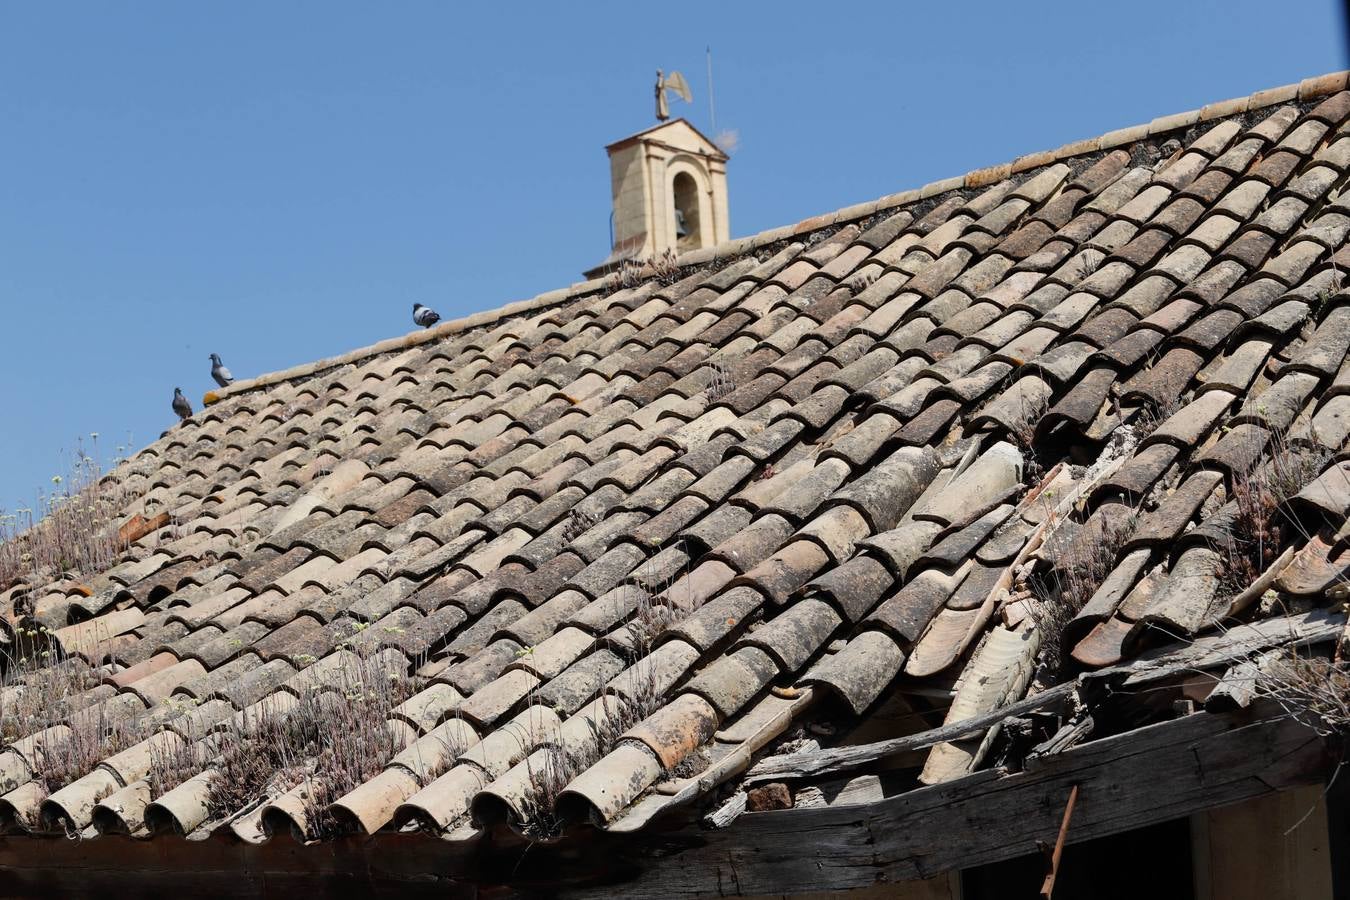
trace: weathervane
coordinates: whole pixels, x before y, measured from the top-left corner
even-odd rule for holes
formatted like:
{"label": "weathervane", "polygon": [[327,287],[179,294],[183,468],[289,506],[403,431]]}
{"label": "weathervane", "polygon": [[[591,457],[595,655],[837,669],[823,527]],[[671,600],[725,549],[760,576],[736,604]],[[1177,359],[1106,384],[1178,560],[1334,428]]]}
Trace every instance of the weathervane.
{"label": "weathervane", "polygon": [[681,73],[673,70],[669,76],[664,76],[662,70],[658,70],[655,90],[656,102],[656,117],[663,122],[670,118],[670,112],[665,92],[670,91],[674,93],[687,103],[692,102],[692,96],[687,83]]}

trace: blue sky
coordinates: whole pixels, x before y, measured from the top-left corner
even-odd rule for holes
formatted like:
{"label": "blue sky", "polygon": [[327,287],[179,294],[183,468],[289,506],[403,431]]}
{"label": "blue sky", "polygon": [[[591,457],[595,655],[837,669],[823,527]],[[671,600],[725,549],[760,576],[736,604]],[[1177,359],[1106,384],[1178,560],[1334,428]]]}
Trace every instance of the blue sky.
{"label": "blue sky", "polygon": [[570,283],[608,252],[609,190],[604,144],[651,125],[654,69],[682,69],[696,97],[673,110],[709,131],[704,47],[714,48],[717,130],[736,128],[741,142],[728,168],[732,232],[739,236],[1154,117],[1345,67],[1338,7],[1332,2],[999,3],[764,3],[601,4],[0,2],[0,508],[21,505],[63,468],[76,439],[98,431],[105,456],[119,443],[146,444],[174,421],[169,402],[177,384],[199,405],[213,350],[241,377],[276,370],[408,331],[411,302],[422,301],[452,318]]}

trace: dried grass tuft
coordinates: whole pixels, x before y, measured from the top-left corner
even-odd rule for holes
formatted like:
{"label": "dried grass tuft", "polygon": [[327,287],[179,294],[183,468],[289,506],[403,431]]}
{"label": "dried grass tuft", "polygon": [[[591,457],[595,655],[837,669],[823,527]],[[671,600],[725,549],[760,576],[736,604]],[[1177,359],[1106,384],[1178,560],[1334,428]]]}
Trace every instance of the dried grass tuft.
{"label": "dried grass tuft", "polygon": [[0,743],[10,743],[64,721],[75,709],[74,705],[85,692],[99,683],[99,675],[82,658],[66,656],[54,642],[50,641],[45,626],[18,629],[16,642],[6,651],[0,651]]}
{"label": "dried grass tuft", "polygon": [[571,542],[599,523],[599,519],[594,513],[574,507],[570,512],[566,523],[563,529],[563,538],[565,542]]}
{"label": "dried grass tuft", "polygon": [[201,772],[209,761],[207,745],[201,742],[176,741],[151,744],[150,769],[147,777],[152,797],[159,797]]}
{"label": "dried grass tuft", "polygon": [[704,390],[705,404],[710,405],[722,399],[732,393],[736,388],[735,380],[730,368],[719,360],[710,363],[711,376],[708,384]]}
{"label": "dried grass tuft", "polygon": [[664,700],[650,654],[657,638],[688,609],[672,596],[671,586],[688,572],[686,566],[661,578],[648,567],[640,584],[631,582],[627,588],[636,592],[635,611],[624,627],[628,635],[624,649],[633,661],[627,695],[607,694],[601,696],[605,714],[589,722],[590,739],[570,748],[564,748],[560,737],[543,749],[542,762],[527,757],[529,788],[522,802],[525,832],[542,838],[559,835],[566,824],[557,811],[557,802],[561,794],[574,778],[598,762],[618,745],[624,733],[659,709]]}
{"label": "dried grass tuft", "polygon": [[265,796],[275,796],[303,783],[309,840],[332,836],[341,829],[327,808],[332,802],[379,773],[389,759],[403,748],[388,723],[392,710],[414,693],[414,682],[405,672],[389,669],[378,655],[361,657],[342,668],[326,683],[303,692],[293,706],[265,706],[261,714],[222,742],[224,752],[214,761],[208,801],[214,816],[227,816],[248,808]]}
{"label": "dried grass tuft", "polygon": [[[1180,397],[1169,397],[1161,406],[1148,405],[1139,410],[1131,423],[1134,429],[1138,440],[1142,441],[1153,433],[1164,422],[1177,412],[1181,406]],[[1123,420],[1123,414],[1117,409],[1117,417]]]}
{"label": "dried grass tuft", "polygon": [[1323,448],[1292,444],[1277,435],[1268,459],[1258,467],[1234,479],[1232,497],[1237,511],[1231,529],[1232,539],[1228,546],[1222,548],[1224,559],[1220,572],[1220,595],[1228,597],[1238,595],[1259,578],[1283,551],[1300,537],[1296,524],[1286,519],[1280,510],[1281,506],[1320,474],[1330,461],[1333,454]]}
{"label": "dried grass tuft", "polygon": [[125,715],[118,715],[109,704],[101,703],[75,713],[68,720],[68,729],[63,738],[45,743],[37,758],[38,764],[32,778],[50,795],[93,771],[101,762],[139,742],[144,737],[139,721]]}
{"label": "dried grass tuft", "polygon": [[77,446],[76,457],[64,475],[52,476],[53,492],[40,492],[35,507],[22,507],[10,512],[0,509],[0,590],[24,581],[45,582],[67,573],[90,575],[112,567],[124,549],[118,538],[116,524],[122,510],[134,499],[119,483],[104,479],[97,458],[97,439],[94,435],[94,455],[86,453],[82,443]]}
{"label": "dried grass tuft", "polygon": [[673,249],[667,248],[663,253],[643,259],[626,259],[621,261],[614,275],[615,287],[626,289],[638,286],[650,276],[663,284],[671,284],[678,278],[679,268],[678,255]]}
{"label": "dried grass tuft", "polygon": [[[573,779],[597,763],[617,746],[625,733],[661,707],[663,699],[657,687],[651,664],[648,659],[637,662],[638,677],[634,679],[637,688],[629,699],[613,693],[604,695],[602,700],[606,714],[597,721],[590,721],[591,739],[569,752],[560,745],[560,741],[546,747],[542,763],[528,761],[529,788],[521,803],[526,817],[523,830],[528,834],[540,837],[551,837],[559,835],[566,824],[558,811],[557,803],[560,796]],[[649,671],[644,675],[641,669],[645,665]]]}
{"label": "dried grass tuft", "polygon": [[1139,522],[1138,515],[1132,512],[1117,519],[1107,519],[1101,527],[1089,533],[1081,532],[1055,557],[1051,569],[1028,577],[1026,584],[1030,597],[1028,605],[1034,622],[1043,636],[1040,663],[1042,674],[1057,681],[1067,664],[1062,643],[1064,631],[1095,593],[1115,566],[1121,549],[1133,534]]}
{"label": "dried grass tuft", "polygon": [[[106,701],[91,705],[88,691],[101,683],[100,673],[79,657],[65,655],[43,626],[19,628],[8,650],[0,651],[0,744],[6,744],[53,729],[35,756],[33,779],[48,795],[89,773],[106,758],[127,748],[144,737],[139,724],[116,704]],[[90,653],[96,658],[102,655],[96,649]]]}
{"label": "dried grass tuft", "polygon": [[1339,658],[1328,659],[1297,648],[1292,648],[1283,655],[1270,659],[1257,670],[1255,694],[1274,700],[1292,717],[1323,737],[1341,736],[1350,731],[1350,664]]}

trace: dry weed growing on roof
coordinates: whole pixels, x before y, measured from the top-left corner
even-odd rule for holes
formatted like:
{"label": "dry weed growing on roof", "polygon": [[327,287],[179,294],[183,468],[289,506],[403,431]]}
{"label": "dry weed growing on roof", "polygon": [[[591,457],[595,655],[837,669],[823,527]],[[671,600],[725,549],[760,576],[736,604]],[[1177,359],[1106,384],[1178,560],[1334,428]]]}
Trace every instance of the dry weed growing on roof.
{"label": "dry weed growing on roof", "polygon": [[657,637],[673,624],[677,618],[676,611],[669,606],[658,601],[654,595],[636,584],[630,587],[636,592],[636,608],[626,627],[628,636],[631,640],[631,658],[639,659],[649,653]]}
{"label": "dry weed growing on roof", "polygon": [[35,507],[22,507],[10,512],[0,509],[0,590],[27,579],[48,581],[67,572],[88,575],[105,570],[115,563],[123,549],[118,540],[116,523],[120,512],[132,498],[116,483],[105,481],[97,458],[97,435],[93,435],[93,455],[86,453],[82,443],[77,447],[76,458],[65,474],[52,476],[53,491],[40,493]]}
{"label": "dry weed growing on roof", "polygon": [[653,277],[663,284],[671,284],[677,279],[679,270],[678,255],[673,249],[667,248],[662,254],[651,256],[645,259],[625,259],[621,261],[615,273],[615,282],[617,287],[626,289],[638,286],[649,277]]}
{"label": "dry weed growing on roof", "polygon": [[[1011,435],[1023,449],[1029,449],[1033,447],[1037,429],[1041,421],[1050,408],[1050,400],[1048,396],[1034,401],[1028,401],[1023,397],[1021,415],[1011,431]],[[1032,467],[1039,471],[1039,466],[1029,466],[1028,477],[1034,477],[1041,472],[1031,472]]]}
{"label": "dry weed growing on roof", "polygon": [[1142,441],[1153,433],[1161,424],[1167,420],[1181,408],[1180,397],[1172,396],[1159,406],[1148,405],[1139,410],[1132,422],[1138,440]]}
{"label": "dry weed growing on roof", "polygon": [[648,565],[640,578],[630,582],[626,587],[635,597],[634,611],[623,627],[624,639],[618,643],[633,661],[626,686],[626,694],[610,693],[601,695],[602,712],[587,723],[587,740],[566,749],[560,736],[541,750],[539,761],[533,755],[526,757],[530,788],[522,801],[526,832],[542,837],[557,836],[565,824],[557,810],[558,797],[574,778],[598,762],[618,745],[624,733],[659,709],[664,701],[650,654],[658,636],[677,620],[679,609],[690,605],[671,598],[671,588],[688,570],[687,562],[677,570],[662,576]]}
{"label": "dry weed growing on roof", "polygon": [[615,274],[615,280],[618,287],[625,289],[635,287],[643,281],[644,261],[635,259],[624,259],[620,263]]}
{"label": "dry weed growing on roof", "polygon": [[1033,620],[1042,634],[1041,666],[1057,680],[1066,665],[1061,638],[1065,629],[1091,598],[1114,568],[1121,550],[1137,528],[1139,516],[1132,512],[1128,515],[1104,518],[1100,527],[1082,531],[1055,555],[1050,568],[1026,579],[1031,601],[1029,605]]}
{"label": "dry weed growing on roof", "polygon": [[599,518],[592,512],[578,508],[573,508],[570,512],[563,530],[563,540],[569,543],[579,537],[599,523]]}
{"label": "dry weed growing on roof", "polygon": [[1232,542],[1223,548],[1224,564],[1220,573],[1221,594],[1234,597],[1255,582],[1285,549],[1299,537],[1294,523],[1287,520],[1279,509],[1283,504],[1320,475],[1330,461],[1333,454],[1323,448],[1292,444],[1279,434],[1273,439],[1271,453],[1260,465],[1234,479],[1232,496],[1235,506],[1235,514],[1231,528]]}
{"label": "dry weed growing on roof", "polygon": [[1289,715],[1323,737],[1340,736],[1350,731],[1350,666],[1338,656],[1329,659],[1292,646],[1286,652],[1267,661],[1259,668],[1256,677],[1255,692],[1276,702]]}
{"label": "dry weed growing on roof", "polygon": [[[43,626],[30,625],[15,631],[16,641],[0,654],[0,744],[9,744],[51,729],[50,738],[42,742],[42,749],[34,755],[33,779],[48,795],[89,773],[104,759],[131,746],[143,737],[138,723],[110,698],[90,705],[88,691],[100,684],[101,674],[80,657],[65,654]],[[103,654],[96,647],[89,655],[98,660]]]}
{"label": "dry weed growing on roof", "polygon": [[687,615],[694,610],[687,594],[682,597],[674,589],[689,573],[689,562],[683,538],[677,538],[670,548],[681,552],[684,562],[663,572],[649,559],[644,563],[636,577],[630,579],[628,586],[634,597],[634,611],[625,626],[629,659],[637,660],[649,654],[659,636],[683,615]]}
{"label": "dry weed growing on roof", "polygon": [[37,764],[32,777],[49,795],[92,772],[101,762],[139,742],[144,737],[139,722],[129,714],[118,714],[122,709],[106,701],[77,711],[66,720],[68,729],[54,740],[44,742],[41,752],[36,754]]}
{"label": "dry weed growing on roof", "polygon": [[877,274],[870,272],[869,273],[856,275],[848,282],[848,287],[855,295],[861,293],[877,281]]}
{"label": "dry weed growing on roof", "polygon": [[525,817],[524,829],[527,833],[542,837],[551,837],[559,834],[565,824],[557,811],[557,801],[569,783],[592,762],[586,762],[592,754],[587,753],[582,757],[568,754],[559,741],[542,748],[538,755],[543,758],[537,761],[532,753],[526,761],[529,781],[527,792],[522,799],[522,811]]}
{"label": "dry weed growing on roof", "polygon": [[565,748],[560,738],[543,748],[541,763],[527,756],[529,788],[522,800],[525,832],[541,837],[557,836],[566,823],[558,812],[557,803],[560,796],[573,779],[597,763],[617,746],[625,733],[660,708],[662,699],[656,684],[651,661],[647,657],[634,665],[633,689],[627,698],[618,694],[605,694],[600,697],[604,712],[587,722],[588,738],[576,746]]}
{"label": "dry weed growing on roof", "polygon": [[730,369],[721,360],[710,362],[709,367],[711,373],[709,382],[704,391],[704,398],[707,405],[717,402],[733,392],[736,388],[735,380]]}
{"label": "dry weed growing on roof", "polygon": [[46,641],[46,627],[19,628],[16,633],[17,641],[0,653],[0,743],[10,743],[59,723],[75,709],[84,692],[98,684],[100,679],[98,674],[80,657],[67,657],[56,644]]}
{"label": "dry weed growing on roof", "polygon": [[[151,796],[156,799],[202,771],[210,759],[213,742],[207,741],[190,742],[169,740],[150,744],[150,767],[146,779],[150,786]],[[188,702],[183,705],[183,713],[187,712],[196,703]]]}
{"label": "dry weed growing on roof", "polygon": [[352,655],[335,673],[289,699],[275,694],[262,710],[221,741],[222,753],[213,761],[208,803],[214,816],[229,816],[305,783],[304,803],[309,829],[306,838],[315,839],[336,834],[340,827],[327,808],[332,802],[379,773],[393,756],[403,749],[396,730],[388,725],[392,711],[414,692],[414,683],[403,668],[393,667],[379,654]]}

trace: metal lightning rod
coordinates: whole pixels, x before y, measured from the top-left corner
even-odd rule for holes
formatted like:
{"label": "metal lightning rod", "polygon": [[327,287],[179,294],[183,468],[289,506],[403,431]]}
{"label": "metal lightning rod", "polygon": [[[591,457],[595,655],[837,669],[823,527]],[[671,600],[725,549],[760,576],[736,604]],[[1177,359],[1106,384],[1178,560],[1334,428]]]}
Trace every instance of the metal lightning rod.
{"label": "metal lightning rod", "polygon": [[716,134],[715,113],[713,86],[713,65],[710,45],[706,47],[708,79],[708,95],[710,111],[710,130],[714,135]]}

